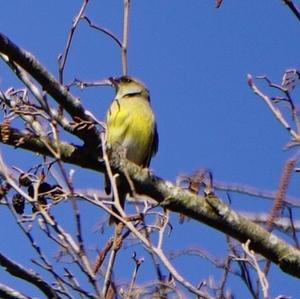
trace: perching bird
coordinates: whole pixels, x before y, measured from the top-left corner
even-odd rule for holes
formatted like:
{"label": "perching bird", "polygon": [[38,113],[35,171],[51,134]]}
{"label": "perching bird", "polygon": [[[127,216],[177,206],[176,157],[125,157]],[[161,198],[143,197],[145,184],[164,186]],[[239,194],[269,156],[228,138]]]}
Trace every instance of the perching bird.
{"label": "perching bird", "polygon": [[[158,149],[158,135],[155,117],[150,104],[150,97],[149,92],[143,83],[135,78],[127,76],[117,78],[109,78],[116,91],[116,95],[106,115],[106,126],[107,124],[106,134],[107,146],[111,148],[118,147],[123,149],[127,159],[142,167],[149,167],[150,161],[153,155],[155,155]],[[120,203],[123,209],[125,202],[126,194],[129,193],[128,184],[120,179],[117,183],[118,194]],[[106,192],[110,193],[110,185],[109,180],[106,176]],[[116,218],[111,216],[109,222],[110,224],[119,222]],[[113,206],[113,211],[117,213],[116,209]]]}

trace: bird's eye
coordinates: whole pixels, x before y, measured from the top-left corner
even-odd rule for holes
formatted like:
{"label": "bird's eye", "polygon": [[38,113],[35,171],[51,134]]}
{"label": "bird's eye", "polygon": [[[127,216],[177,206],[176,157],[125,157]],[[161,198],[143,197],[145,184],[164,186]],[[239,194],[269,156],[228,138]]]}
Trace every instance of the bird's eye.
{"label": "bird's eye", "polygon": [[131,81],[132,80],[128,78],[124,78],[124,80],[126,83],[130,83]]}

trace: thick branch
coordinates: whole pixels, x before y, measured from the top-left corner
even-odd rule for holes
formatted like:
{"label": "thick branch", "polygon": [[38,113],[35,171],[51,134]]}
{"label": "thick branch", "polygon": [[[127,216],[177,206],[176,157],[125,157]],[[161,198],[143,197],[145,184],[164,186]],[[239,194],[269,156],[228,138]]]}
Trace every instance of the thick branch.
{"label": "thick branch", "polygon": [[[81,167],[90,169],[95,170],[100,172],[104,172],[104,165],[98,158],[100,155],[100,148],[98,156],[96,149],[92,151],[88,145],[83,146],[79,146],[60,141],[61,142],[57,142],[49,138],[41,137],[36,136],[19,130],[14,128],[8,128],[4,125],[0,123],[0,141],[1,143],[28,150],[32,152],[47,156],[54,157],[53,152],[59,152],[60,159],[64,162],[76,165]],[[5,130],[5,134],[1,133]]]}
{"label": "thick branch", "polygon": [[[5,35],[0,33],[0,52],[7,56],[10,61],[19,65],[34,78],[51,97],[67,111],[74,120],[79,119],[93,122],[93,119],[87,115],[78,98],[74,97],[67,89],[56,80],[52,74],[48,72],[40,62],[30,53],[20,48],[10,40]],[[86,130],[77,131],[76,135],[88,143],[92,144],[99,143],[98,135],[96,128],[93,128],[87,132]]]}
{"label": "thick branch", "polygon": [[[149,196],[168,209],[183,214],[196,220],[204,223],[244,243],[250,239],[250,245],[253,250],[279,266],[282,270],[296,277],[300,277],[300,252],[277,237],[246,218],[241,216],[220,201],[217,197],[213,195],[202,197],[180,188],[149,173],[148,169],[142,169],[136,165],[126,160],[121,160],[118,154],[114,153],[111,158],[111,164],[113,172],[117,172],[124,177],[129,176],[135,187],[135,191],[139,194],[143,194]],[[85,148],[62,142],[58,144],[48,139],[47,144],[55,150],[58,146],[62,161],[101,172],[105,171],[103,163],[98,161],[97,155],[93,156]],[[19,147],[46,155],[53,156],[44,142],[37,137],[27,135],[15,129],[10,129],[10,133],[6,143],[12,145],[19,143]],[[4,141],[0,137],[0,142]],[[21,138],[25,142],[20,142]]]}
{"label": "thick branch", "polygon": [[[219,200],[216,196],[212,195],[201,197],[184,190],[149,173],[146,169],[142,169],[134,164],[120,159],[118,155],[112,155],[112,170],[125,177],[130,177],[137,193],[149,196],[166,208],[181,213],[206,224],[244,243],[249,239],[251,249],[278,265],[283,271],[300,278],[300,252],[280,239],[244,217],[237,214]],[[89,142],[89,146],[76,146],[63,142],[59,142],[29,134],[1,125],[0,130],[5,129],[5,135],[0,135],[0,142],[15,146],[45,155],[52,156],[57,152],[62,161],[101,172],[105,171],[103,163],[99,161],[100,154],[97,152],[98,136],[95,128],[87,131],[79,130],[78,135],[84,140]],[[14,44],[5,36],[0,33],[0,52],[6,55],[9,59],[20,66],[41,84],[42,88],[46,91],[75,119],[91,120],[78,100],[69,93],[67,89],[58,82],[31,54],[21,49]]]}
{"label": "thick branch", "polygon": [[29,297],[24,295],[18,291],[9,287],[5,285],[0,283],[0,298],[13,299],[28,299]]}
{"label": "thick branch", "polygon": [[[135,191],[139,194],[144,194],[154,199],[163,206],[173,211],[178,212],[210,226],[244,243],[250,239],[250,245],[253,250],[279,266],[283,271],[300,278],[300,252],[274,235],[269,233],[261,227],[246,218],[239,215],[224,204],[215,196],[200,197],[186,190],[180,188],[153,175],[149,174],[148,169],[142,169],[136,165],[128,161],[121,160],[118,154],[114,153],[111,161],[113,172],[117,172],[124,176],[129,176],[135,187]],[[81,147],[62,142],[58,143],[47,139],[47,145],[37,137],[25,134],[15,129],[10,129],[9,138],[5,139],[7,144],[13,145],[20,144],[17,146],[46,155],[53,156],[48,148],[49,144],[55,151],[59,146],[59,150],[62,161],[101,172],[105,171],[103,163],[98,161],[96,153],[94,157],[90,155],[90,151],[85,150],[85,147]]]}
{"label": "thick branch", "polygon": [[56,299],[61,298],[54,290],[50,285],[43,280],[36,274],[32,271],[29,271],[25,269],[20,265],[14,262],[6,257],[0,253],[0,265],[5,268],[7,272],[14,276],[22,279],[34,285],[38,288],[45,294],[47,298]]}
{"label": "thick branch", "polygon": [[280,267],[285,272],[300,278],[300,251],[283,241],[273,234],[268,232],[260,226],[233,211],[214,195],[198,196],[188,191],[175,186],[169,182],[165,181],[160,178],[150,174],[147,169],[143,169],[128,161],[124,161],[120,162],[120,157],[115,153],[112,158],[112,169],[123,175],[128,174],[134,185],[136,193],[146,195],[154,199],[164,207],[170,210],[181,213],[198,221],[206,224],[244,243],[249,239],[251,249],[260,254]]}

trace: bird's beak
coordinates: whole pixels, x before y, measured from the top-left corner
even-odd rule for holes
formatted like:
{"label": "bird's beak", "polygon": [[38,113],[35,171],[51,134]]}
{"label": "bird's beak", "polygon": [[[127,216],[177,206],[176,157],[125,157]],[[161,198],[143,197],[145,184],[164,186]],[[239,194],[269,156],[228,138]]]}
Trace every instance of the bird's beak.
{"label": "bird's beak", "polygon": [[117,87],[119,82],[118,78],[113,77],[109,77],[108,79],[112,86]]}

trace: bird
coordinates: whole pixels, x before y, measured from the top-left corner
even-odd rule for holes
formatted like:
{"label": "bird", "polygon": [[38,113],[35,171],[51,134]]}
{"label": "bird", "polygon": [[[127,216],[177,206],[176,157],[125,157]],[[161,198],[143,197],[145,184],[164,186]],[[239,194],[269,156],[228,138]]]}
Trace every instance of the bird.
{"label": "bird", "polygon": [[[107,147],[112,149],[117,148],[121,148],[126,158],[132,162],[144,168],[149,168],[151,158],[157,153],[158,149],[159,140],[156,121],[154,113],[151,107],[149,90],[139,79],[129,76],[123,76],[118,78],[111,77],[109,80],[115,89],[115,96],[106,114],[106,143]],[[117,180],[116,183],[120,205],[124,208],[126,196],[129,192],[128,184],[122,180]],[[106,174],[105,179],[105,190],[108,195],[111,191],[110,181]],[[118,224],[119,220],[115,217],[111,215],[109,220],[109,224]],[[116,208],[113,205],[112,209],[115,213],[119,214]]]}

